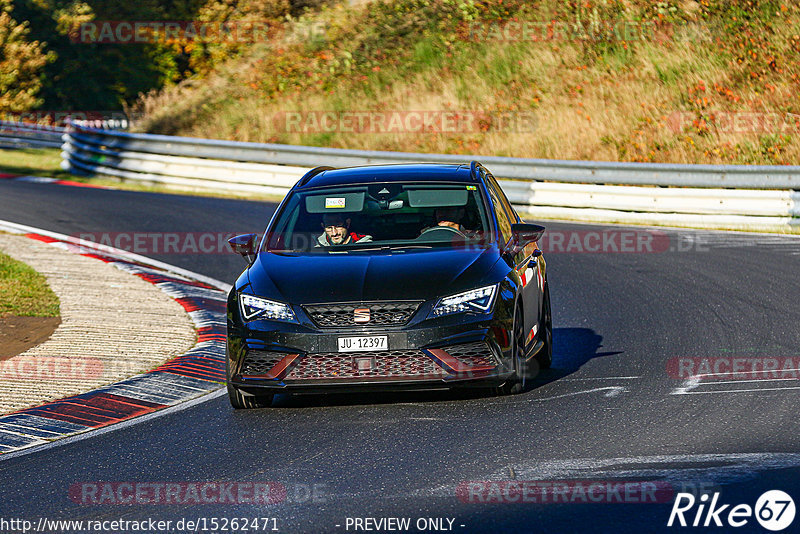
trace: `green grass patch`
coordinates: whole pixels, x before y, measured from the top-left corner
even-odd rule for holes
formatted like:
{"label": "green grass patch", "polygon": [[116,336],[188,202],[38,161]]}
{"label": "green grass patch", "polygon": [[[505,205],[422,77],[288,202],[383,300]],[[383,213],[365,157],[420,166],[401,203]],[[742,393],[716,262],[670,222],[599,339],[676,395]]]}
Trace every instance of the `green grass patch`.
{"label": "green grass patch", "polygon": [[439,69],[444,66],[444,50],[429,38],[421,40],[414,45],[414,50],[413,59],[415,64],[421,68],[431,68]]}
{"label": "green grass patch", "polygon": [[25,149],[0,149],[0,172],[23,175],[47,176],[62,179],[73,179],[72,175],[60,169],[61,157],[61,150],[56,148],[29,148]]}
{"label": "green grass patch", "polygon": [[59,316],[59,299],[49,287],[44,276],[38,273],[25,264],[12,258],[6,254],[0,253],[0,317],[9,315],[22,316],[53,317]]}

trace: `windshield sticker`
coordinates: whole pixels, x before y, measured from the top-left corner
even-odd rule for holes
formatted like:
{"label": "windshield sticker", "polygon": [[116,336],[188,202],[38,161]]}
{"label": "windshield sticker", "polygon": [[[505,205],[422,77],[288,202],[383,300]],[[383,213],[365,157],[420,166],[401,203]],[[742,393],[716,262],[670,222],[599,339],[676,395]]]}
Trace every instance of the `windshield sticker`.
{"label": "windshield sticker", "polygon": [[331,198],[325,198],[325,208],[345,208],[346,201],[346,197],[335,197]]}
{"label": "windshield sticker", "polygon": [[467,185],[466,188],[468,190],[476,190],[476,186],[471,185]]}

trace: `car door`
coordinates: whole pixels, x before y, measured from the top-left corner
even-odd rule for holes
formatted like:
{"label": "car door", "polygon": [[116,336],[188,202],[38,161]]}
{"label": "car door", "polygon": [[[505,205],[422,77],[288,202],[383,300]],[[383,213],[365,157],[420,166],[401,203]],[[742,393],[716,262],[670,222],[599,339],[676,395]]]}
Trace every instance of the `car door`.
{"label": "car door", "polygon": [[[539,321],[539,315],[541,307],[543,272],[540,258],[534,258],[533,254],[537,247],[536,243],[529,243],[513,257],[513,267],[517,272],[522,282],[522,290],[524,317],[524,332],[527,339],[530,332]],[[493,202],[501,234],[506,243],[511,235],[511,224],[521,221],[497,182],[492,175],[487,175],[487,183]],[[508,238],[503,234],[506,227]]]}

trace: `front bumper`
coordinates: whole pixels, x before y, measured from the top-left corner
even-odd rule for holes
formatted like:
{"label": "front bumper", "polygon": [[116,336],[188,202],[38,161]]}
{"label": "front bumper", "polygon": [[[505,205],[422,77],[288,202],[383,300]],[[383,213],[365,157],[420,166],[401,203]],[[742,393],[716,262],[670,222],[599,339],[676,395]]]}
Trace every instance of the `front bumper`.
{"label": "front bumper", "polygon": [[[310,330],[300,325],[280,325],[280,329],[275,328],[276,323],[260,322],[238,329],[229,324],[228,343],[228,380],[235,387],[249,393],[315,393],[451,389],[457,387],[491,387],[500,385],[508,379],[514,370],[508,362],[509,335],[504,325],[498,325],[491,315],[466,314],[454,320],[440,321],[437,326],[396,329],[370,329],[326,331]],[[389,350],[366,352],[338,352],[338,337],[356,335],[387,335]]]}

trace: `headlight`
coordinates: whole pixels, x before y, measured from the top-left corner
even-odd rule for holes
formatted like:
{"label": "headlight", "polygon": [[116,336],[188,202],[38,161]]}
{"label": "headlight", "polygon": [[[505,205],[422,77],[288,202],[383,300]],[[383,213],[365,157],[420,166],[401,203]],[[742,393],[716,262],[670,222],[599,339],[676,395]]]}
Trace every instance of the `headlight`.
{"label": "headlight", "polygon": [[494,285],[468,291],[440,299],[430,314],[434,317],[468,311],[487,312],[492,308],[498,285]]}
{"label": "headlight", "polygon": [[278,302],[240,293],[239,298],[240,307],[245,320],[250,320],[256,318],[293,322],[297,322],[295,315],[292,310],[288,305]]}

